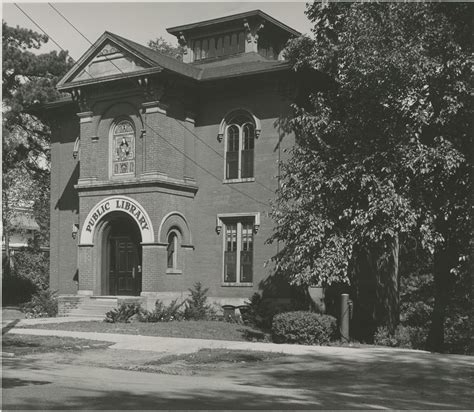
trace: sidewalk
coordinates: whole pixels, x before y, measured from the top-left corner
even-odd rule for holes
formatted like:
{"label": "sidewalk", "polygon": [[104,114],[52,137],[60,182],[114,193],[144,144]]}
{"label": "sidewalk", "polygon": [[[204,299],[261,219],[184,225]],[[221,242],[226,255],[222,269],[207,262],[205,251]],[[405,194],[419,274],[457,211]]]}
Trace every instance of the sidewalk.
{"label": "sidewalk", "polygon": [[196,352],[202,349],[224,349],[254,351],[263,351],[281,353],[292,355],[305,355],[312,354],[367,359],[377,353],[382,353],[405,352],[416,353],[429,355],[429,352],[400,349],[371,347],[367,348],[336,347],[326,346],[315,346],[253,342],[247,342],[201,339],[162,337],[91,332],[83,332],[39,329],[13,328],[7,333],[12,334],[18,334],[65,337],[69,337],[110,342],[114,343],[109,349],[119,349],[157,352],[167,354],[179,354]]}

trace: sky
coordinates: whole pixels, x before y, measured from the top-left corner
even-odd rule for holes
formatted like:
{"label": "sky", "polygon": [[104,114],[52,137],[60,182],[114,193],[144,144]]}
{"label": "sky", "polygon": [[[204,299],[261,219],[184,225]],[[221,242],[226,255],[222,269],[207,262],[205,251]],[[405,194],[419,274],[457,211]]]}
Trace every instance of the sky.
{"label": "sky", "polygon": [[[305,6],[304,1],[278,2],[239,2],[235,1],[196,2],[155,2],[138,3],[122,2],[53,2],[53,4],[91,43],[95,42],[105,30],[145,45],[150,40],[161,37],[175,45],[177,40],[166,32],[166,28],[210,19],[257,9],[261,10],[278,20],[303,33],[310,33],[312,25],[304,14]],[[91,45],[45,2],[21,2],[17,4],[53,39],[64,49],[68,50],[74,60],[79,59]],[[18,25],[41,32],[13,3],[2,2],[2,18],[11,26]],[[41,52],[60,49],[50,40],[48,44],[42,47]]]}

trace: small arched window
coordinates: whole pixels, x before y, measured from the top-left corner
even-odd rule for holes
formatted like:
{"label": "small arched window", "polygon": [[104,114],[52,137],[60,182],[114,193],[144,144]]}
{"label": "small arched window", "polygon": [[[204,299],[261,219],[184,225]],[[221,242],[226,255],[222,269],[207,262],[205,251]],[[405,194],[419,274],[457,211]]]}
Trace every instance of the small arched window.
{"label": "small arched window", "polygon": [[113,141],[112,148],[112,171],[113,175],[120,175],[135,174],[135,130],[131,120],[122,120],[113,125],[112,136]]}
{"label": "small arched window", "polygon": [[178,259],[177,260],[178,247],[178,236],[176,232],[175,231],[171,231],[168,236],[167,253],[167,268],[170,269],[177,269],[178,263],[177,265]]}
{"label": "small arched window", "polygon": [[226,149],[225,164],[226,162],[225,175],[225,179],[245,179],[254,177],[254,153],[256,133],[256,129],[252,119],[243,115],[239,115],[231,118],[226,127]]}

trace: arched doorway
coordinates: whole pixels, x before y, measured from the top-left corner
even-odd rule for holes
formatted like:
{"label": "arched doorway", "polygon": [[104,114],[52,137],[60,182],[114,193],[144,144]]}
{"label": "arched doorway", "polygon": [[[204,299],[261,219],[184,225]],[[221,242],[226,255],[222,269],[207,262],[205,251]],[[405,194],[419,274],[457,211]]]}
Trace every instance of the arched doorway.
{"label": "arched doorway", "polygon": [[139,228],[135,221],[128,214],[121,212],[112,212],[104,218],[100,228],[97,232],[98,239],[101,246],[99,253],[99,268],[101,275],[101,294],[106,295],[116,295],[139,296],[142,289],[142,260],[141,233]]}

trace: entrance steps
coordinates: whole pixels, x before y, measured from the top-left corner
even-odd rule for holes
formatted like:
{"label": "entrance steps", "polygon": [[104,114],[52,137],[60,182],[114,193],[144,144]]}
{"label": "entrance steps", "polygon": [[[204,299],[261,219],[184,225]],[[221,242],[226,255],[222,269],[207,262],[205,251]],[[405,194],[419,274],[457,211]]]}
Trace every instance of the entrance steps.
{"label": "entrance steps", "polygon": [[117,308],[118,304],[118,300],[117,297],[83,296],[73,295],[75,296],[59,296],[59,316],[76,317],[83,317],[96,318],[101,321],[105,318],[105,314],[111,310]]}
{"label": "entrance steps", "polygon": [[137,296],[95,296],[73,295],[60,295],[58,298],[58,316],[63,317],[81,317],[96,318],[99,320],[103,320],[106,313],[118,307],[120,303],[142,303],[143,299]]}

